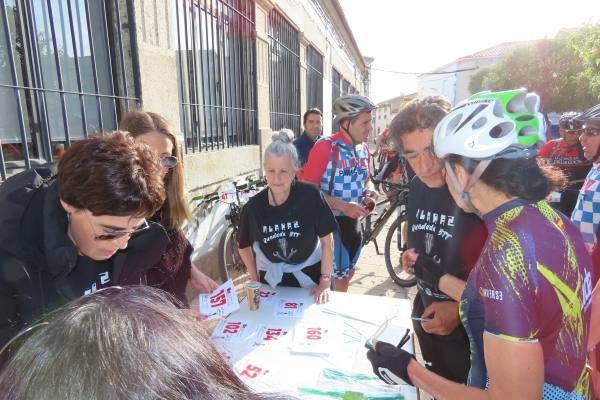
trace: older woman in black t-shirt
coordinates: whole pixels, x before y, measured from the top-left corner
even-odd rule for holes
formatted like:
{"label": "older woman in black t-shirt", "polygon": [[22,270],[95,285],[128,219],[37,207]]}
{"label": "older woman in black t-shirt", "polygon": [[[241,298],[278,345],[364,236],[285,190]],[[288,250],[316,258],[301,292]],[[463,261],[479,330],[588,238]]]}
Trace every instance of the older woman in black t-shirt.
{"label": "older woman in black t-shirt", "polygon": [[238,236],[239,250],[241,257],[249,272],[251,279],[269,284],[273,287],[277,285],[309,288],[317,303],[328,302],[328,293],[331,283],[333,256],[333,244],[332,233],[337,227],[333,214],[319,190],[313,185],[293,181],[299,165],[298,154],[292,143],[293,133],[288,130],[283,130],[273,136],[273,141],[265,150],[264,165],[267,187],[252,198],[243,208]]}

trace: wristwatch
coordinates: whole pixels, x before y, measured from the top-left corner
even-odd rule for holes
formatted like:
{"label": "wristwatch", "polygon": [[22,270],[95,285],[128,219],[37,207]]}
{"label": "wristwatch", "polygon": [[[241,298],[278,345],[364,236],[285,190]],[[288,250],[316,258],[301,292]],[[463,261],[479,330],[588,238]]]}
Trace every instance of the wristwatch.
{"label": "wristwatch", "polygon": [[321,274],[320,277],[321,280],[331,280],[331,276],[333,275],[330,274]]}

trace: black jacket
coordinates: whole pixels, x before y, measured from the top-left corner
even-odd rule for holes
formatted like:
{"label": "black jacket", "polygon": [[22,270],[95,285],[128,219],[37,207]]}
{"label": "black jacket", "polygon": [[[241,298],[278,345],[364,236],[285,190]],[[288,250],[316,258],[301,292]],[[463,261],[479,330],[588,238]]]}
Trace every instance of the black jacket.
{"label": "black jacket", "polygon": [[[67,235],[68,222],[66,213],[59,202],[58,185],[52,168],[47,166],[29,170],[10,178],[0,186],[0,347],[27,325],[67,302],[80,296],[71,285],[69,274],[77,265],[77,249]],[[128,284],[145,284],[147,270],[158,263],[169,240],[163,228],[159,224],[151,223],[151,229],[130,239],[128,247],[113,256],[113,284],[119,284],[124,281]]]}

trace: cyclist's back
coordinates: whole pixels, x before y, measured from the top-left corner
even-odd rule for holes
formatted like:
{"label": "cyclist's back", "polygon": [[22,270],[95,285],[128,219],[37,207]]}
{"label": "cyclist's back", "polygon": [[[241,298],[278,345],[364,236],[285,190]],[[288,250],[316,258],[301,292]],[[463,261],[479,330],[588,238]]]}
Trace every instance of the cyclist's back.
{"label": "cyclist's back", "polygon": [[586,347],[592,283],[590,260],[586,250],[578,236],[579,232],[564,216],[557,213],[543,200],[532,204],[518,198],[503,205],[483,216],[489,232],[489,238],[478,263],[470,275],[461,304],[461,314],[470,315],[465,325],[472,339],[476,338],[471,375],[479,380],[470,384],[481,387],[486,385],[486,377],[482,338],[482,331],[516,342],[540,342],[544,354],[544,399],[565,398],[548,396],[568,393],[582,399],[587,392],[588,376],[586,368]]}

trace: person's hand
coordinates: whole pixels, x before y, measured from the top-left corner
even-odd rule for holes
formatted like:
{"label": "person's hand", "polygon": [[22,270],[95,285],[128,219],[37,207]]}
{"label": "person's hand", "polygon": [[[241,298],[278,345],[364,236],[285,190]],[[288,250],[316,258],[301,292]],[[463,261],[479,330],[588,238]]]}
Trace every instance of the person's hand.
{"label": "person's hand", "polygon": [[400,261],[404,272],[409,273],[414,273],[413,268],[414,265],[417,259],[418,255],[414,248],[410,248],[403,252],[401,256],[401,260]]}
{"label": "person's hand", "polygon": [[407,383],[413,385],[407,370],[409,364],[415,359],[414,355],[389,343],[378,341],[375,345],[375,350],[368,350],[367,357],[372,365],[373,371],[379,378],[388,384],[393,385],[398,385]]}
{"label": "person's hand", "polygon": [[456,329],[460,323],[458,308],[458,302],[452,301],[443,301],[439,302],[435,302],[429,305],[423,312],[422,317],[425,318],[432,318],[432,321],[424,321],[420,323],[424,331],[431,334],[442,335],[448,335]]}
{"label": "person's hand", "polygon": [[365,189],[363,193],[363,195],[372,199],[376,202],[377,201],[379,197],[379,193],[377,191],[369,189]]}
{"label": "person's hand", "polygon": [[329,301],[329,292],[331,284],[331,280],[321,279],[318,286],[314,287],[310,290],[310,295],[314,296],[316,304],[321,304],[325,303]]}
{"label": "person's hand", "polygon": [[192,265],[190,276],[190,281],[193,287],[200,293],[210,293],[216,289],[220,286],[215,282],[215,281]]}
{"label": "person's hand", "polygon": [[414,274],[418,277],[417,278],[425,282],[436,290],[440,290],[438,288],[439,280],[445,273],[440,265],[432,258],[422,254],[419,254],[413,266],[414,270]]}
{"label": "person's hand", "polygon": [[356,219],[367,216],[369,212],[366,208],[354,202],[346,202],[343,206],[341,211],[348,217]]}

